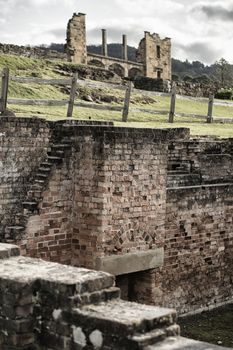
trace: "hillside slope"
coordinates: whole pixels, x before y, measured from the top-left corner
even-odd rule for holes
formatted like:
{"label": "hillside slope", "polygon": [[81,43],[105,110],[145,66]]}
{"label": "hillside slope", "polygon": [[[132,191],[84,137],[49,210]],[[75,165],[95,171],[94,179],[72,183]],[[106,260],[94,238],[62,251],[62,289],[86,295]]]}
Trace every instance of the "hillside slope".
{"label": "hillside slope", "polygon": [[[164,111],[168,113],[170,102],[170,96],[151,95],[139,93],[131,95],[130,106],[132,109],[129,115],[129,121],[126,125],[121,123],[121,112],[114,111],[98,110],[91,108],[88,101],[111,106],[123,107],[124,97],[124,91],[99,88],[92,89],[88,88],[82,88],[79,86],[77,94],[77,100],[82,100],[86,101],[86,107],[78,107],[74,108],[73,118],[78,119],[83,119],[110,120],[115,122],[120,125],[139,127],[189,127],[193,135],[215,135],[228,137],[229,136],[233,137],[233,129],[232,124],[206,124],[205,120],[201,119],[191,119],[184,113],[191,113],[207,115],[208,100],[198,101],[186,99],[177,99],[176,106],[176,111],[184,114],[184,117],[176,117],[174,124],[167,124],[168,118],[166,114],[154,114],[154,110]],[[11,75],[26,77],[55,78],[61,78],[70,77],[74,71],[78,71],[80,77],[87,79],[108,81],[116,78],[112,73],[102,69],[80,65],[76,65],[59,61],[40,60],[7,55],[0,55],[0,71],[4,67],[9,67]],[[70,91],[69,87],[63,87],[46,85],[28,84],[21,84],[14,82],[10,82],[9,89],[9,98],[68,100]],[[61,107],[47,107],[39,105],[35,106],[13,105],[7,106],[19,116],[37,116],[52,120],[64,119],[66,116],[67,106]],[[229,106],[216,106],[214,110],[214,115],[220,117],[233,117],[233,108]],[[143,110],[139,112],[134,108],[149,109],[151,113],[147,113]]]}

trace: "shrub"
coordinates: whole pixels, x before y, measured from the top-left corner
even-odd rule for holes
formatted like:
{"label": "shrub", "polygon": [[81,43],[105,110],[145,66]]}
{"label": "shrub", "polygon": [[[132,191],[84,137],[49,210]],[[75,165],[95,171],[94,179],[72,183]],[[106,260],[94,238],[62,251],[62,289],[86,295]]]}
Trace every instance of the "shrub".
{"label": "shrub", "polygon": [[192,76],[186,75],[183,77],[183,81],[186,82],[192,82],[192,78],[193,80]]}
{"label": "shrub", "polygon": [[215,98],[219,99],[228,100],[232,100],[233,96],[233,91],[229,89],[228,90],[226,89],[222,89],[220,90],[215,94]]}
{"label": "shrub", "polygon": [[172,81],[177,82],[180,80],[179,76],[175,74],[173,74],[172,77]]}

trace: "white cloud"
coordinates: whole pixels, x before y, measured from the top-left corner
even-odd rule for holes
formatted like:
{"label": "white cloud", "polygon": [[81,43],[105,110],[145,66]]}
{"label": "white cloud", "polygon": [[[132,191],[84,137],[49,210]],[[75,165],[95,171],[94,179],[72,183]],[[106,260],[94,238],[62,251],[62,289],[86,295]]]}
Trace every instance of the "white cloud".
{"label": "white cloud", "polygon": [[194,60],[199,58],[208,63],[214,62],[219,54],[233,63],[233,40],[231,34],[231,22],[232,0],[194,0],[189,2],[184,0],[87,0],[78,3],[77,0],[0,0],[1,15],[0,26],[0,42],[6,42],[18,44],[48,44],[53,41],[64,42],[67,22],[74,12],[83,12],[87,14],[88,43],[100,43],[101,37],[99,29],[104,28],[108,29],[108,40],[121,42],[121,33],[128,34],[128,43],[135,46],[143,36],[144,30],[159,33],[163,36],[167,36],[172,38],[174,56],[178,58]]}

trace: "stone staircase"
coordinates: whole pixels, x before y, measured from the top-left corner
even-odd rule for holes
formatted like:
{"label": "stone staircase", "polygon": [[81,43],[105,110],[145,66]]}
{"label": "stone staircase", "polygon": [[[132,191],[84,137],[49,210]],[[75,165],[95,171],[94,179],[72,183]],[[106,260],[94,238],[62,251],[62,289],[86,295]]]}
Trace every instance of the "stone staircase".
{"label": "stone staircase", "polygon": [[180,331],[179,327],[176,323],[176,314],[175,310],[162,308],[134,303],[117,299],[106,302],[99,303],[95,305],[87,305],[79,309],[75,309],[72,313],[71,319],[73,324],[79,323],[83,328],[91,330],[94,324],[97,329],[103,334],[103,338],[108,337],[108,343],[112,343],[112,349],[122,349],[141,350],[148,346],[163,340],[171,336],[178,336]]}
{"label": "stone staircase", "polygon": [[52,144],[47,154],[47,156],[40,165],[36,174],[25,196],[24,200],[21,204],[21,210],[15,215],[11,225],[6,226],[5,231],[5,243],[12,243],[16,241],[21,238],[24,233],[27,221],[30,216],[39,212],[39,204],[42,198],[42,194],[45,189],[52,171],[57,166],[62,163],[66,153],[70,151],[71,147],[71,143],[67,139],[63,139],[61,143]]}
{"label": "stone staircase", "polygon": [[174,161],[170,160],[168,164],[167,182],[167,186],[168,188],[177,187],[182,187],[200,185],[201,183],[201,174],[196,173],[192,173],[191,165],[189,161],[179,160],[181,161]]}

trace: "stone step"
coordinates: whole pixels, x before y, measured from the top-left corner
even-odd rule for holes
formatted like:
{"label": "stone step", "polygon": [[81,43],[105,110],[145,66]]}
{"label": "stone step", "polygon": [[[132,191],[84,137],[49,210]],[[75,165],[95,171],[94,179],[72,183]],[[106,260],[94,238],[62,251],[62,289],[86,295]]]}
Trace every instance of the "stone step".
{"label": "stone step", "polygon": [[[25,226],[28,219],[28,215],[22,212],[21,213],[17,213],[14,217],[14,226],[18,226],[23,227]],[[12,224],[11,226],[13,226]]]}
{"label": "stone step", "polygon": [[46,181],[45,180],[45,179],[35,179],[34,181],[34,185],[40,185],[43,189]]}
{"label": "stone step", "polygon": [[67,143],[55,144],[50,147],[53,149],[62,150],[66,150],[71,148],[71,144],[70,144],[66,142]]}
{"label": "stone step", "polygon": [[148,332],[142,333],[138,333],[129,338],[135,345],[139,345],[137,346],[142,349],[146,346],[152,345],[161,341],[169,337],[178,336],[180,332],[180,327],[176,324],[170,326],[162,328],[158,328]]}
{"label": "stone step", "polygon": [[13,237],[18,235],[24,231],[25,229],[25,227],[16,225],[12,225],[14,226],[7,226],[5,229],[6,234],[12,237],[13,235]]}
{"label": "stone step", "polygon": [[84,322],[94,322],[98,319],[98,329],[106,327],[107,322],[109,325],[109,333],[116,334],[119,332],[119,334],[132,337],[138,333],[146,333],[156,329],[166,328],[175,324],[176,320],[176,310],[161,308],[153,306],[134,303],[117,299],[106,302],[104,302],[94,305],[93,304],[84,306],[79,309],[75,309],[73,314],[74,320],[77,319]]}
{"label": "stone step", "polygon": [[50,173],[51,171],[51,167],[45,165],[40,167],[39,167],[38,171],[42,173]]}
{"label": "stone step", "polygon": [[24,209],[26,209],[32,212],[37,209],[38,203],[35,201],[26,201],[22,203]]}
{"label": "stone step", "polygon": [[43,179],[41,180],[45,179],[46,180],[47,179],[49,174],[47,173],[38,172],[35,176],[35,179]]}
{"label": "stone step", "polygon": [[187,178],[188,179],[192,178],[194,179],[198,178],[198,179],[200,178],[200,174],[188,173],[181,173],[177,174],[169,174],[169,178],[174,179],[178,178],[179,179],[183,179]]}
{"label": "stone step", "polygon": [[64,138],[63,138],[62,142],[61,140],[62,144],[65,144],[71,146],[72,142],[73,142],[70,138],[66,137]]}
{"label": "stone step", "polygon": [[50,149],[52,150],[50,151],[46,154],[50,157],[59,157],[63,158],[64,157],[64,153],[66,153],[62,150],[54,149]]}
{"label": "stone step", "polygon": [[196,185],[200,185],[201,183],[201,176],[198,174],[194,174],[190,173],[192,174],[175,174],[177,175],[172,174],[168,174],[167,179],[167,187],[180,187]]}
{"label": "stone step", "polygon": [[191,166],[189,160],[188,162],[180,161],[175,162],[173,161],[169,161],[168,164],[168,169],[169,171],[173,170],[190,171]]}
{"label": "stone step", "polygon": [[27,200],[31,201],[33,199],[37,200],[41,198],[42,190],[37,190],[39,189],[33,190],[30,189],[27,193]]}
{"label": "stone step", "polygon": [[181,175],[185,174],[186,175],[190,174],[190,172],[181,170],[168,170],[167,174],[170,175],[180,175],[181,173]]}
{"label": "stone step", "polygon": [[58,164],[62,162],[62,158],[57,156],[48,156],[47,158],[49,162],[54,164]]}
{"label": "stone step", "polygon": [[101,303],[99,302],[104,302],[120,298],[120,289],[116,287],[110,287],[112,288],[105,289],[91,293],[86,293],[72,297],[70,298],[71,306],[74,307],[79,307],[83,305]]}
{"label": "stone step", "polygon": [[168,337],[168,338],[162,341],[163,342],[156,343],[152,345],[145,348],[145,350],[228,350],[233,349],[228,347],[228,348],[216,345],[198,341],[196,340],[191,339],[182,337]]}
{"label": "stone step", "polygon": [[53,163],[46,161],[48,162],[42,162],[40,165],[41,167],[50,168],[50,170],[53,165]]}
{"label": "stone step", "polygon": [[42,191],[44,187],[39,183],[33,183],[35,184],[31,185],[29,192],[30,190],[33,191]]}

